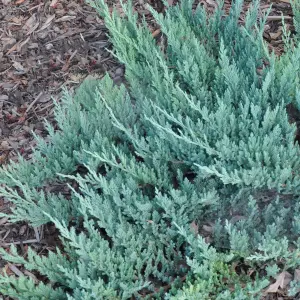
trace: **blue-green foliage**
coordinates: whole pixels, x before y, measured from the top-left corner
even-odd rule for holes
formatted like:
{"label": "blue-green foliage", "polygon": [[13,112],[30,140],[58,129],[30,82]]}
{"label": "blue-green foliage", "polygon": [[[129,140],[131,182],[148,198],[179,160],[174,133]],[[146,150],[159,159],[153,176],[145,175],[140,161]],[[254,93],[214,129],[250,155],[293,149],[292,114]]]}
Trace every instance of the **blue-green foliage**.
{"label": "blue-green foliage", "polygon": [[[31,161],[12,164],[0,171],[1,194],[17,205],[9,218],[13,221],[26,220],[36,226],[52,221],[60,231],[64,249],[49,253],[47,257],[40,257],[31,249],[25,259],[13,247],[10,254],[1,250],[4,259],[22,264],[29,270],[35,270],[49,279],[49,285],[35,285],[29,278],[0,277],[0,292],[21,299],[127,299],[134,298],[199,299],[258,299],[260,291],[269,283],[258,275],[254,283],[249,276],[239,277],[231,266],[242,258],[248,266],[270,263],[269,274],[276,276],[276,260],[282,261],[277,270],[295,268],[300,264],[297,238],[300,232],[300,206],[298,201],[300,184],[300,148],[294,143],[296,127],[289,122],[286,105],[292,103],[297,107],[300,103],[299,80],[300,50],[295,42],[280,59],[269,52],[262,36],[266,18],[257,21],[259,1],[254,1],[243,27],[238,24],[243,2],[235,0],[229,15],[225,17],[220,1],[214,15],[208,17],[202,6],[192,9],[193,1],[183,0],[180,5],[168,8],[164,16],[151,9],[166,42],[162,45],[156,42],[144,21],[140,23],[130,4],[123,4],[124,18],[119,17],[115,11],[111,14],[104,0],[90,1],[104,18],[117,58],[125,65],[128,88],[115,86],[108,76],[100,81],[85,81],[73,97],[66,92],[61,103],[56,105],[57,132],[48,124],[50,143],[39,139]],[[77,180],[80,189],[71,188],[70,197],[43,192],[45,186],[59,181],[69,182]],[[209,222],[213,224],[212,247],[190,230],[191,223],[200,228]],[[176,293],[187,273],[192,283]],[[297,290],[297,282],[293,282],[291,293]],[[77,172],[79,166],[84,166],[86,172]]]}

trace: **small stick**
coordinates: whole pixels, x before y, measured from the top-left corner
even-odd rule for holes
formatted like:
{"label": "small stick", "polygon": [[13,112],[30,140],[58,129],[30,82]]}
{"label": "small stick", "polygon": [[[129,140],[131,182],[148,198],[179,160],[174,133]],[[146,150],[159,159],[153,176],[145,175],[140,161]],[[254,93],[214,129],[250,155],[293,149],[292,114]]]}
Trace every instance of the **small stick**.
{"label": "small stick", "polygon": [[293,18],[289,16],[268,16],[267,19],[270,20],[277,21],[281,21],[282,19],[287,20],[289,20]]}
{"label": "small stick", "polygon": [[32,239],[24,241],[18,241],[9,243],[5,243],[2,245],[7,247],[11,245],[16,245],[25,244],[38,243],[38,240],[36,239]]}
{"label": "small stick", "polygon": [[9,263],[8,266],[12,272],[16,274],[16,275],[20,277],[23,276],[25,275],[16,267],[16,266]]}
{"label": "small stick", "polygon": [[27,114],[33,106],[39,99],[42,95],[43,93],[44,92],[40,92],[38,96],[36,98],[28,107],[25,112],[25,114]]}

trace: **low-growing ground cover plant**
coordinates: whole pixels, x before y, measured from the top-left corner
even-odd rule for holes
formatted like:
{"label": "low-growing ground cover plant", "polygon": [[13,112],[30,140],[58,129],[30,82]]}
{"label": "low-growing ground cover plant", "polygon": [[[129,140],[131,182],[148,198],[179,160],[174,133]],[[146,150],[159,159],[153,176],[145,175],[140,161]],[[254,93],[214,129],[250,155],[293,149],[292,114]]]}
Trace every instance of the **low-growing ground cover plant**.
{"label": "low-growing ground cover plant", "polygon": [[[60,231],[63,247],[42,257],[30,249],[24,258],[15,247],[1,253],[6,260],[18,263],[46,277],[47,281],[37,284],[29,277],[0,276],[0,290],[2,294],[25,299],[260,299],[262,292],[278,274],[297,269],[299,265],[300,204],[299,200],[300,174],[299,146],[295,141],[296,125],[290,122],[285,106],[300,107],[299,73],[300,51],[297,38],[285,34],[286,52],[280,58],[271,53],[262,38],[266,17],[259,18],[259,1],[253,1],[243,27],[238,23],[243,4],[241,0],[234,1],[229,15],[225,15],[220,1],[213,15],[209,16],[199,4],[194,10],[192,0],[182,0],[179,5],[167,9],[164,15],[151,11],[164,36],[165,44],[158,44],[149,30],[145,21],[139,23],[130,2],[122,5],[124,16],[120,17],[116,11],[111,13],[104,0],[90,1],[105,20],[116,56],[126,67],[126,85],[116,86],[108,76],[100,80],[86,80],[72,97],[66,90],[61,103],[56,105],[57,132],[48,124],[50,143],[37,137],[38,143],[31,161],[21,160],[0,171],[1,194],[17,205],[9,218],[14,221],[26,220],[35,227],[52,221]],[[57,181],[70,183],[70,197],[44,192],[44,187]],[[290,295],[296,295],[300,286],[296,278],[290,284]],[[209,237],[202,236],[202,228],[211,228]]]}

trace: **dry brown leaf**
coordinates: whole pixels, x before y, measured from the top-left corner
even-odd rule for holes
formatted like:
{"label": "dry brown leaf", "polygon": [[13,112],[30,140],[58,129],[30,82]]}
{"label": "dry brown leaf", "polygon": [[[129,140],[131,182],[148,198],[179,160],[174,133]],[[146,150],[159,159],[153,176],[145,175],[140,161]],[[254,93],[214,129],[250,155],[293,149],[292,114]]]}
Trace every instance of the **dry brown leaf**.
{"label": "dry brown leaf", "polygon": [[79,82],[84,79],[85,75],[80,73],[76,73],[76,74],[69,73],[69,78],[74,81],[77,82]]}
{"label": "dry brown leaf", "polygon": [[23,20],[23,17],[13,17],[10,21],[18,25],[22,25],[21,24]]}
{"label": "dry brown leaf", "polygon": [[210,233],[214,232],[213,231],[213,226],[203,225],[202,229],[207,232]]}
{"label": "dry brown leaf", "polygon": [[39,44],[37,43],[32,43],[27,47],[30,49],[34,49],[39,48]]}
{"label": "dry brown leaf", "polygon": [[160,34],[161,30],[159,29],[158,29],[153,32],[152,33],[152,37],[154,38],[158,36]]}
{"label": "dry brown leaf", "polygon": [[16,39],[14,38],[8,37],[10,38],[2,38],[1,41],[3,46],[2,46],[4,49],[12,46],[16,44]]}
{"label": "dry brown leaf", "polygon": [[283,289],[290,283],[292,279],[292,275],[289,273],[285,271],[278,275],[275,283],[270,285],[266,291],[266,293],[277,293],[279,288]]}
{"label": "dry brown leaf", "polygon": [[190,225],[190,228],[192,232],[196,235],[198,235],[198,232],[199,228],[197,224],[196,224],[194,220]]}
{"label": "dry brown leaf", "polygon": [[26,35],[28,35],[32,33],[36,30],[39,25],[39,21],[38,23],[35,12],[26,22],[24,26],[23,27],[24,30],[28,30],[27,31]]}
{"label": "dry brown leaf", "polygon": [[0,165],[7,163],[8,157],[8,152],[6,152],[1,155],[0,156]]}
{"label": "dry brown leaf", "polygon": [[290,4],[290,0],[280,0],[278,1],[286,3]]}
{"label": "dry brown leaf", "polygon": [[0,273],[4,272],[6,275],[10,276],[14,274],[10,269],[7,263],[1,271],[3,271]]}
{"label": "dry brown leaf", "polygon": [[282,32],[280,29],[278,32],[274,33],[270,32],[269,34],[271,38],[271,39],[276,40],[282,33]]}
{"label": "dry brown leaf", "polygon": [[8,142],[6,141],[2,141],[0,145],[0,149],[3,150],[9,150],[10,148],[10,146]]}

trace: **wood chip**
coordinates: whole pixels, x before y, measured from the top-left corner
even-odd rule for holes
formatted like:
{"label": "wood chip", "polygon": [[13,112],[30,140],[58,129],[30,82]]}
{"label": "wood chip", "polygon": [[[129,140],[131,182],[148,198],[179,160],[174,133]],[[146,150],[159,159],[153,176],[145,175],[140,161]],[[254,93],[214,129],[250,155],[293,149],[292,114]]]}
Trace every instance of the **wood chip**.
{"label": "wood chip", "polygon": [[0,95],[0,102],[8,101],[9,97],[6,95]]}
{"label": "wood chip", "polygon": [[37,21],[35,12],[26,22],[23,27],[24,30],[29,31],[34,27]]}
{"label": "wood chip", "polygon": [[51,5],[50,3],[50,7],[55,8],[56,8],[57,4],[58,4],[58,0],[52,0]]}
{"label": "wood chip", "polygon": [[24,235],[28,227],[27,225],[23,225],[23,227],[22,225],[19,231],[19,234],[22,235]]}
{"label": "wood chip", "polygon": [[7,224],[8,218],[6,217],[2,218],[0,220],[0,225],[4,225],[6,222]]}
{"label": "wood chip", "polygon": [[54,15],[49,16],[46,20],[44,24],[42,26],[37,32],[37,33],[45,29],[49,26],[50,26],[50,25],[52,21],[55,17],[55,13]]}
{"label": "wood chip", "polygon": [[76,16],[71,16],[65,15],[67,16],[64,16],[56,20],[55,19],[55,23],[68,21],[71,20],[76,19]]}
{"label": "wood chip", "polygon": [[294,274],[294,279],[295,281],[300,282],[300,269],[295,269]]}
{"label": "wood chip", "polygon": [[14,68],[19,71],[24,72],[25,72],[25,71],[24,67],[18,62],[16,60],[13,64]]}

